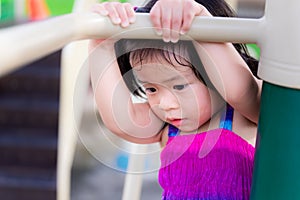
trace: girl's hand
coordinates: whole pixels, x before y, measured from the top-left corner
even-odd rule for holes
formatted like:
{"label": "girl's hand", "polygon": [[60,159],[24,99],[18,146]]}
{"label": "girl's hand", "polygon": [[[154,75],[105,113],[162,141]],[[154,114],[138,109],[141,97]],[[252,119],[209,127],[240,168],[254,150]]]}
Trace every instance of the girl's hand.
{"label": "girl's hand", "polygon": [[131,24],[135,22],[135,13],[133,7],[129,3],[109,2],[104,2],[106,3],[96,4],[92,7],[92,11],[104,16],[108,16],[109,17],[113,24],[120,25],[120,26],[125,28],[129,26]]}
{"label": "girl's hand", "polygon": [[210,16],[210,13],[202,5],[198,3],[193,0],[158,0],[150,11],[150,17],[155,28],[157,32],[157,34],[162,35],[164,42],[171,42],[175,43],[179,40],[180,34],[184,34],[189,31],[193,20],[195,16],[199,16],[201,15],[206,16]]}

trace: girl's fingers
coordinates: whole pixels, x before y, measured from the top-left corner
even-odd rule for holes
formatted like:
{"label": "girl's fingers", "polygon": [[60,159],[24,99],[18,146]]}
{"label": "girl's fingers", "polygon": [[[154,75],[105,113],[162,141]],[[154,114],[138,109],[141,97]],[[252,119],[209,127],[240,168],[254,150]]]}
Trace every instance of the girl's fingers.
{"label": "girl's fingers", "polygon": [[112,3],[104,3],[104,5],[109,14],[108,15],[110,18],[113,24],[119,25],[121,22],[121,20],[118,11],[117,13],[117,9],[116,9],[114,4]]}
{"label": "girl's fingers", "polygon": [[129,26],[129,20],[127,14],[127,12],[124,6],[123,5],[123,4],[117,2],[112,4],[116,4],[114,6],[119,16],[121,22],[120,22],[122,27],[126,27]]}
{"label": "girl's fingers", "polygon": [[124,7],[125,8],[129,21],[129,23],[134,23],[136,19],[135,17],[135,13],[133,7],[130,5],[132,4],[126,3],[125,2]]}
{"label": "girl's fingers", "polygon": [[183,5],[183,20],[180,32],[182,34],[186,34],[189,30],[192,24],[192,22],[195,16],[199,15],[200,13],[198,5],[201,5],[195,2],[189,1],[185,1]]}
{"label": "girl's fingers", "polygon": [[162,13],[161,17],[162,31],[162,35],[164,42],[170,42],[171,38],[171,29],[172,11],[168,9],[163,12]]}
{"label": "girl's fingers", "polygon": [[123,27],[125,27],[129,26],[130,23],[134,23],[135,21],[135,13],[132,6],[128,3],[110,2],[104,2],[106,3],[96,4],[91,8],[92,11],[102,15],[104,16],[108,16],[112,22],[113,24],[120,25]]}
{"label": "girl's fingers", "polygon": [[182,19],[183,15],[182,13],[183,11],[181,7],[177,8],[179,9],[173,10],[172,9],[171,25],[171,29],[170,36],[171,42],[175,43],[179,40],[180,34],[179,34],[181,29],[182,23]]}
{"label": "girl's fingers", "polygon": [[157,34],[160,35],[162,35],[162,31],[161,16],[161,11],[160,2],[157,2],[152,8],[150,12],[150,17],[152,24],[155,29]]}
{"label": "girl's fingers", "polygon": [[164,41],[167,42],[176,42],[179,40],[180,34],[179,34],[181,29],[183,16],[182,14],[183,12],[182,4],[183,0],[164,0],[160,1],[157,1],[153,7],[150,12],[150,17],[153,25],[159,35],[162,35]]}
{"label": "girl's fingers", "polygon": [[91,7],[91,11],[97,13],[101,15],[106,16],[109,14],[107,10],[105,8],[103,4],[95,4]]}

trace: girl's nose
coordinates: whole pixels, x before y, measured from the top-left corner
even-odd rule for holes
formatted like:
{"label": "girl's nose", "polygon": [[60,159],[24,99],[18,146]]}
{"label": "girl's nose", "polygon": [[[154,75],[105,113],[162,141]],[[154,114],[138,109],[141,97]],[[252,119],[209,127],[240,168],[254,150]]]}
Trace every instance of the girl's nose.
{"label": "girl's nose", "polygon": [[159,104],[159,108],[166,111],[179,108],[179,104],[178,100],[175,95],[172,92],[168,91],[167,91],[162,94],[161,93]]}

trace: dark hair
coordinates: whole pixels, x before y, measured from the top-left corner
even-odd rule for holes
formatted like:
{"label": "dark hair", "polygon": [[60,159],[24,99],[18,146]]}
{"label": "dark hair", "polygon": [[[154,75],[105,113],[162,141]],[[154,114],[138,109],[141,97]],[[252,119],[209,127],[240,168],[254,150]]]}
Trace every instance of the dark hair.
{"label": "dark hair", "polygon": [[[199,57],[192,42],[190,41],[180,41],[176,43],[165,43],[161,40],[133,39],[121,39],[115,43],[115,50],[118,64],[124,80],[129,90],[135,95],[142,96],[144,92],[133,75],[130,60],[130,55],[137,53],[140,55],[138,59],[142,60],[146,55],[155,56],[154,52],[159,52],[165,60],[172,64],[170,58],[171,54],[173,57],[179,64],[191,67],[198,78],[207,86],[214,89],[213,85],[210,81],[206,73]],[[204,6],[213,16],[224,17],[236,17],[236,15],[232,8],[223,0],[197,0],[195,1]],[[247,64],[254,75],[257,77],[258,60],[250,56],[249,52],[244,44],[233,44],[236,49]],[[149,13],[151,9],[158,0],[150,0],[146,5],[135,10],[136,12],[145,13]],[[182,58],[177,53],[174,53],[180,49],[186,50],[189,58],[183,58],[185,62],[181,62]]]}
{"label": "dark hair", "polygon": [[[121,73],[126,84],[129,89],[134,95],[143,96],[144,92],[138,83],[134,76],[132,69],[132,64],[130,60],[138,61],[140,65],[146,60],[156,60],[157,61],[160,57],[172,65],[174,65],[174,62],[182,66],[186,66],[191,68],[195,74],[197,78],[203,82],[207,86],[215,90],[214,86],[209,79],[195,48],[192,42],[185,40],[181,40],[176,43],[166,43],[161,40],[145,39],[122,39],[115,43],[115,49],[117,60]],[[183,51],[186,55],[182,54]]]}

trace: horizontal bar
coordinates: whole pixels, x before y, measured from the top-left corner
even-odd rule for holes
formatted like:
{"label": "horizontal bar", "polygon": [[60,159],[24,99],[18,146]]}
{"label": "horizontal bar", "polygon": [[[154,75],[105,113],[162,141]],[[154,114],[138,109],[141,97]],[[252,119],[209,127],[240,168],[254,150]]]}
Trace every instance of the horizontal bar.
{"label": "horizontal bar", "polygon": [[[216,17],[202,17],[200,16],[195,18],[190,31],[180,39],[192,39],[213,42],[223,42],[246,43],[258,43],[258,37],[262,32],[263,17],[259,19]],[[88,22],[85,27],[87,32],[83,34],[84,38],[108,38],[112,36],[116,38],[132,38],[141,39],[145,38],[154,39],[160,39],[161,37],[157,35],[152,27],[149,14],[145,13],[137,13],[137,19],[135,23],[125,29],[112,24],[107,17],[99,17],[99,15],[92,13],[89,17]]]}
{"label": "horizontal bar", "polygon": [[[62,48],[62,47],[71,42],[77,40],[114,37],[117,38],[139,38],[160,39],[161,37],[157,35],[152,27],[149,14],[138,13],[136,22],[127,28],[122,28],[111,23],[108,17],[104,17],[94,13],[72,13],[74,14],[65,15],[38,22],[26,24],[0,30],[0,61],[1,59],[0,76],[30,62]],[[215,42],[232,42],[257,43],[258,34],[261,33],[261,19],[253,19],[210,17],[196,17],[190,30],[186,36],[182,36],[182,39],[192,39]]]}

